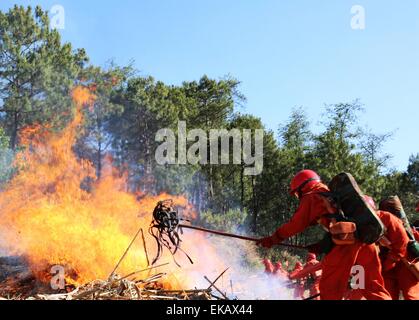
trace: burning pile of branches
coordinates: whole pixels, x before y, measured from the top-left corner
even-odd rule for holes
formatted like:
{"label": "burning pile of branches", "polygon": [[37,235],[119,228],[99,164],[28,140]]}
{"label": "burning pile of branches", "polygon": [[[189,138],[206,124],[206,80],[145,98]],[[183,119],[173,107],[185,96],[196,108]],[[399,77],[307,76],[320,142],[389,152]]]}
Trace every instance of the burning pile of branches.
{"label": "burning pile of branches", "polygon": [[[46,271],[42,272],[36,272],[31,271],[24,258],[9,257],[0,259],[0,299],[27,300],[163,300],[197,300],[228,299],[225,293],[216,287],[216,283],[224,274],[228,269],[224,270],[214,281],[209,280],[207,276],[203,277],[211,284],[205,289],[179,290],[168,290],[164,288],[161,282],[166,273],[162,272],[151,274],[152,271],[161,267],[168,265],[168,263],[158,265],[154,265],[142,270],[132,272],[125,276],[121,276],[115,273],[140,233],[142,236],[144,252],[149,265],[147,248],[142,227],[137,232],[127,248],[109,276],[107,280],[98,280],[92,281],[77,287],[73,285],[66,284],[57,291],[52,285],[53,281]],[[137,279],[137,275],[141,273],[147,273],[144,278]],[[212,294],[212,288],[216,289],[219,295]],[[75,271],[71,270],[74,274],[74,278],[77,279],[77,275]],[[162,203],[160,201],[156,208],[160,208]]]}
{"label": "burning pile of branches", "polygon": [[[180,290],[170,290],[164,289],[160,282],[166,274],[162,272],[151,274],[151,270],[167,265],[167,263],[141,270],[122,277],[116,274],[112,275],[108,280],[96,280],[77,287],[66,285],[62,290],[52,290],[49,284],[42,283],[22,264],[13,265],[16,263],[8,260],[7,265],[2,263],[1,267],[4,273],[4,268],[9,268],[13,269],[12,273],[7,276],[0,284],[0,300],[199,300],[228,299],[225,293],[218,289],[215,284],[225,272],[226,270],[212,283],[206,276],[205,278],[210,284],[209,288],[202,289]],[[135,274],[147,272],[144,278],[136,279]],[[214,287],[218,292],[218,296],[212,292]]]}

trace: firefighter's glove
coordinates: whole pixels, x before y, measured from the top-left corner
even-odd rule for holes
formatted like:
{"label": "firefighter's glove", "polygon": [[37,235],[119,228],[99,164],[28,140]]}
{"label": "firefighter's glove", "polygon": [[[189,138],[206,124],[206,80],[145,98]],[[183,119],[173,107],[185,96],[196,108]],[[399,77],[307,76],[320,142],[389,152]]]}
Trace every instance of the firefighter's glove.
{"label": "firefighter's glove", "polygon": [[275,234],[274,235],[260,239],[261,240],[258,240],[256,244],[259,246],[261,246],[268,249],[277,244],[281,243],[284,239]]}

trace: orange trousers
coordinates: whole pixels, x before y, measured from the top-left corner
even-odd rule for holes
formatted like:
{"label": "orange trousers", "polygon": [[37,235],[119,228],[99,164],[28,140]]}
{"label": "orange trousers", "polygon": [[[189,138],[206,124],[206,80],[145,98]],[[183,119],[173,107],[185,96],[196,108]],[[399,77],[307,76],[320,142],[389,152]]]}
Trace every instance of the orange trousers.
{"label": "orange trousers", "polygon": [[[312,297],[319,294],[320,293],[319,282],[320,284],[320,279],[316,279],[314,284],[311,286],[309,291],[310,297]],[[313,300],[320,300],[320,297],[315,297],[317,298],[313,298]]]}
{"label": "orange trousers", "polygon": [[396,267],[389,271],[383,273],[386,288],[389,292],[394,300],[399,300],[400,292],[401,292],[405,300],[419,300],[419,283],[416,278],[403,263],[404,262],[399,262]]}
{"label": "orange trousers", "polygon": [[365,277],[364,281],[365,285],[364,289],[359,289],[360,293],[368,300],[392,300],[389,292],[385,289],[384,280],[381,274],[381,264],[379,258],[377,249],[375,245],[367,245],[358,242],[350,245],[336,245],[329,254],[326,255],[322,262],[322,276],[320,282],[320,288],[321,300],[342,300],[348,291],[348,285],[351,274],[351,270],[354,265],[359,265],[363,267]]}
{"label": "orange trousers", "polygon": [[304,284],[297,284],[297,285],[294,290],[294,299],[304,299],[304,292],[305,292],[304,288]]}

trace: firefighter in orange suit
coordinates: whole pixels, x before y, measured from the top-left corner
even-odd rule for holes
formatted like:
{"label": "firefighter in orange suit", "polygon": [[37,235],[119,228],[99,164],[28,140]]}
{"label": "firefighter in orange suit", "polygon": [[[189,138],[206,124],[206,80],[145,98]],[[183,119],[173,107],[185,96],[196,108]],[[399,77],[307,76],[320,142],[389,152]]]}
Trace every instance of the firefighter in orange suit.
{"label": "firefighter in orange suit", "polygon": [[[362,243],[356,240],[350,244],[336,244],[327,254],[322,261],[322,275],[319,285],[322,300],[342,300],[347,289],[352,267],[357,264],[362,265],[366,272],[365,287],[363,294],[367,299],[384,300],[392,299],[384,286],[384,282],[381,272],[381,266],[376,246]],[[290,194],[297,197],[300,202],[299,207],[289,222],[283,225],[270,236],[259,240],[258,244],[266,248],[270,248],[274,245],[280,243],[286,239],[304,231],[309,226],[319,223],[329,230],[332,226],[332,220],[326,216],[335,212],[324,200],[322,193],[329,192],[328,187],[322,183],[320,177],[313,170],[303,170],[293,178],[291,183]]]}
{"label": "firefighter in orange suit", "polygon": [[[398,300],[401,292],[405,300],[419,300],[419,284],[418,280],[401,259],[404,258],[409,262],[413,262],[414,258],[407,250],[408,245],[415,237],[418,241],[418,235],[416,231],[412,231],[411,240],[401,219],[404,215],[403,207],[398,197],[391,197],[380,202],[380,208],[387,211],[378,210],[378,215],[385,225],[387,230],[385,236],[389,242],[383,243],[380,256],[383,261],[383,274],[386,288],[390,293],[394,300]],[[369,200],[373,203],[373,199]]]}
{"label": "firefighter in orange suit", "polygon": [[[294,291],[294,298],[297,299],[303,299],[305,290],[304,288],[305,286],[303,279],[298,279],[295,284]],[[295,265],[294,269],[291,274],[297,273],[301,271],[302,271],[303,267],[302,263],[299,261],[297,261]]]}
{"label": "firefighter in orange suit", "polygon": [[[312,272],[310,273],[308,277],[307,282],[309,286],[309,291],[310,297],[313,297],[319,294],[320,292],[319,286],[322,272],[321,270],[316,270],[318,271]],[[304,267],[305,268],[311,267],[320,263],[317,259],[316,255],[313,253],[308,253],[306,263]],[[319,297],[315,298],[312,299],[318,300],[321,298]]]}
{"label": "firefighter in orange suit", "polygon": [[272,263],[270,259],[263,259],[263,263],[265,267],[265,273],[268,274],[272,274],[274,273],[274,269],[275,269],[273,264]]}

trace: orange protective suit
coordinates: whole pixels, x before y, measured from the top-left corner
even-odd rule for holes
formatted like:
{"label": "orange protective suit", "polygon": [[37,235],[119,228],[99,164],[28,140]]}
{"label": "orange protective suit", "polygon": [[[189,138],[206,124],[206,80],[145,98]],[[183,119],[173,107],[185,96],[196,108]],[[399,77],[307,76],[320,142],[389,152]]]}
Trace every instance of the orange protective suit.
{"label": "orange protective suit", "polygon": [[[401,220],[389,212],[381,211],[377,211],[378,215],[387,229],[385,236],[391,242],[391,249],[382,248],[380,256],[382,260],[383,270],[383,275],[386,289],[389,291],[394,300],[398,300],[401,292],[405,300],[419,300],[419,283],[414,275],[409,270],[406,266],[400,259],[404,257],[411,260],[407,252],[407,244],[410,242]],[[418,237],[416,233],[414,237]]]}
{"label": "orange protective suit", "polygon": [[269,260],[271,259],[265,259],[264,258],[263,263],[265,267],[265,273],[268,274],[273,274],[275,269],[275,268],[271,261]]}
{"label": "orange protective suit", "polygon": [[275,263],[274,275],[278,276],[281,279],[285,280],[287,277],[287,272],[284,270],[280,261],[279,261]]}
{"label": "orange protective suit", "polygon": [[[323,269],[319,285],[322,300],[341,300],[347,290],[352,267],[357,264],[363,266],[365,271],[365,288],[362,292],[367,299],[386,300],[392,299],[384,286],[384,282],[381,272],[381,266],[376,246],[356,242],[355,244],[339,245],[335,245],[322,261]],[[317,222],[328,228],[331,221],[325,216],[333,211],[320,193],[329,191],[326,185],[319,182],[313,185],[306,186],[302,189],[299,207],[289,222],[283,225],[272,235],[270,240],[261,242],[262,245],[277,244],[288,238],[297,234],[303,231],[308,227],[317,223]]]}
{"label": "orange protective suit", "polygon": [[[297,280],[294,291],[294,298],[297,299],[303,299],[304,297],[304,290],[305,292],[304,286],[304,282],[302,279],[298,279],[300,280]],[[302,263],[298,261],[297,261],[293,271],[292,272],[292,273],[296,273],[301,271],[303,268]]]}
{"label": "orange protective suit", "polygon": [[[309,288],[309,293],[310,297],[312,297],[319,294],[320,292],[320,282],[322,271],[318,270],[319,271],[311,272],[309,276],[309,281],[312,281]],[[310,267],[316,265],[320,263],[317,259],[316,255],[312,253],[309,253],[307,257],[306,263],[304,267],[305,268]],[[321,298],[316,296],[315,300],[319,300]]]}

